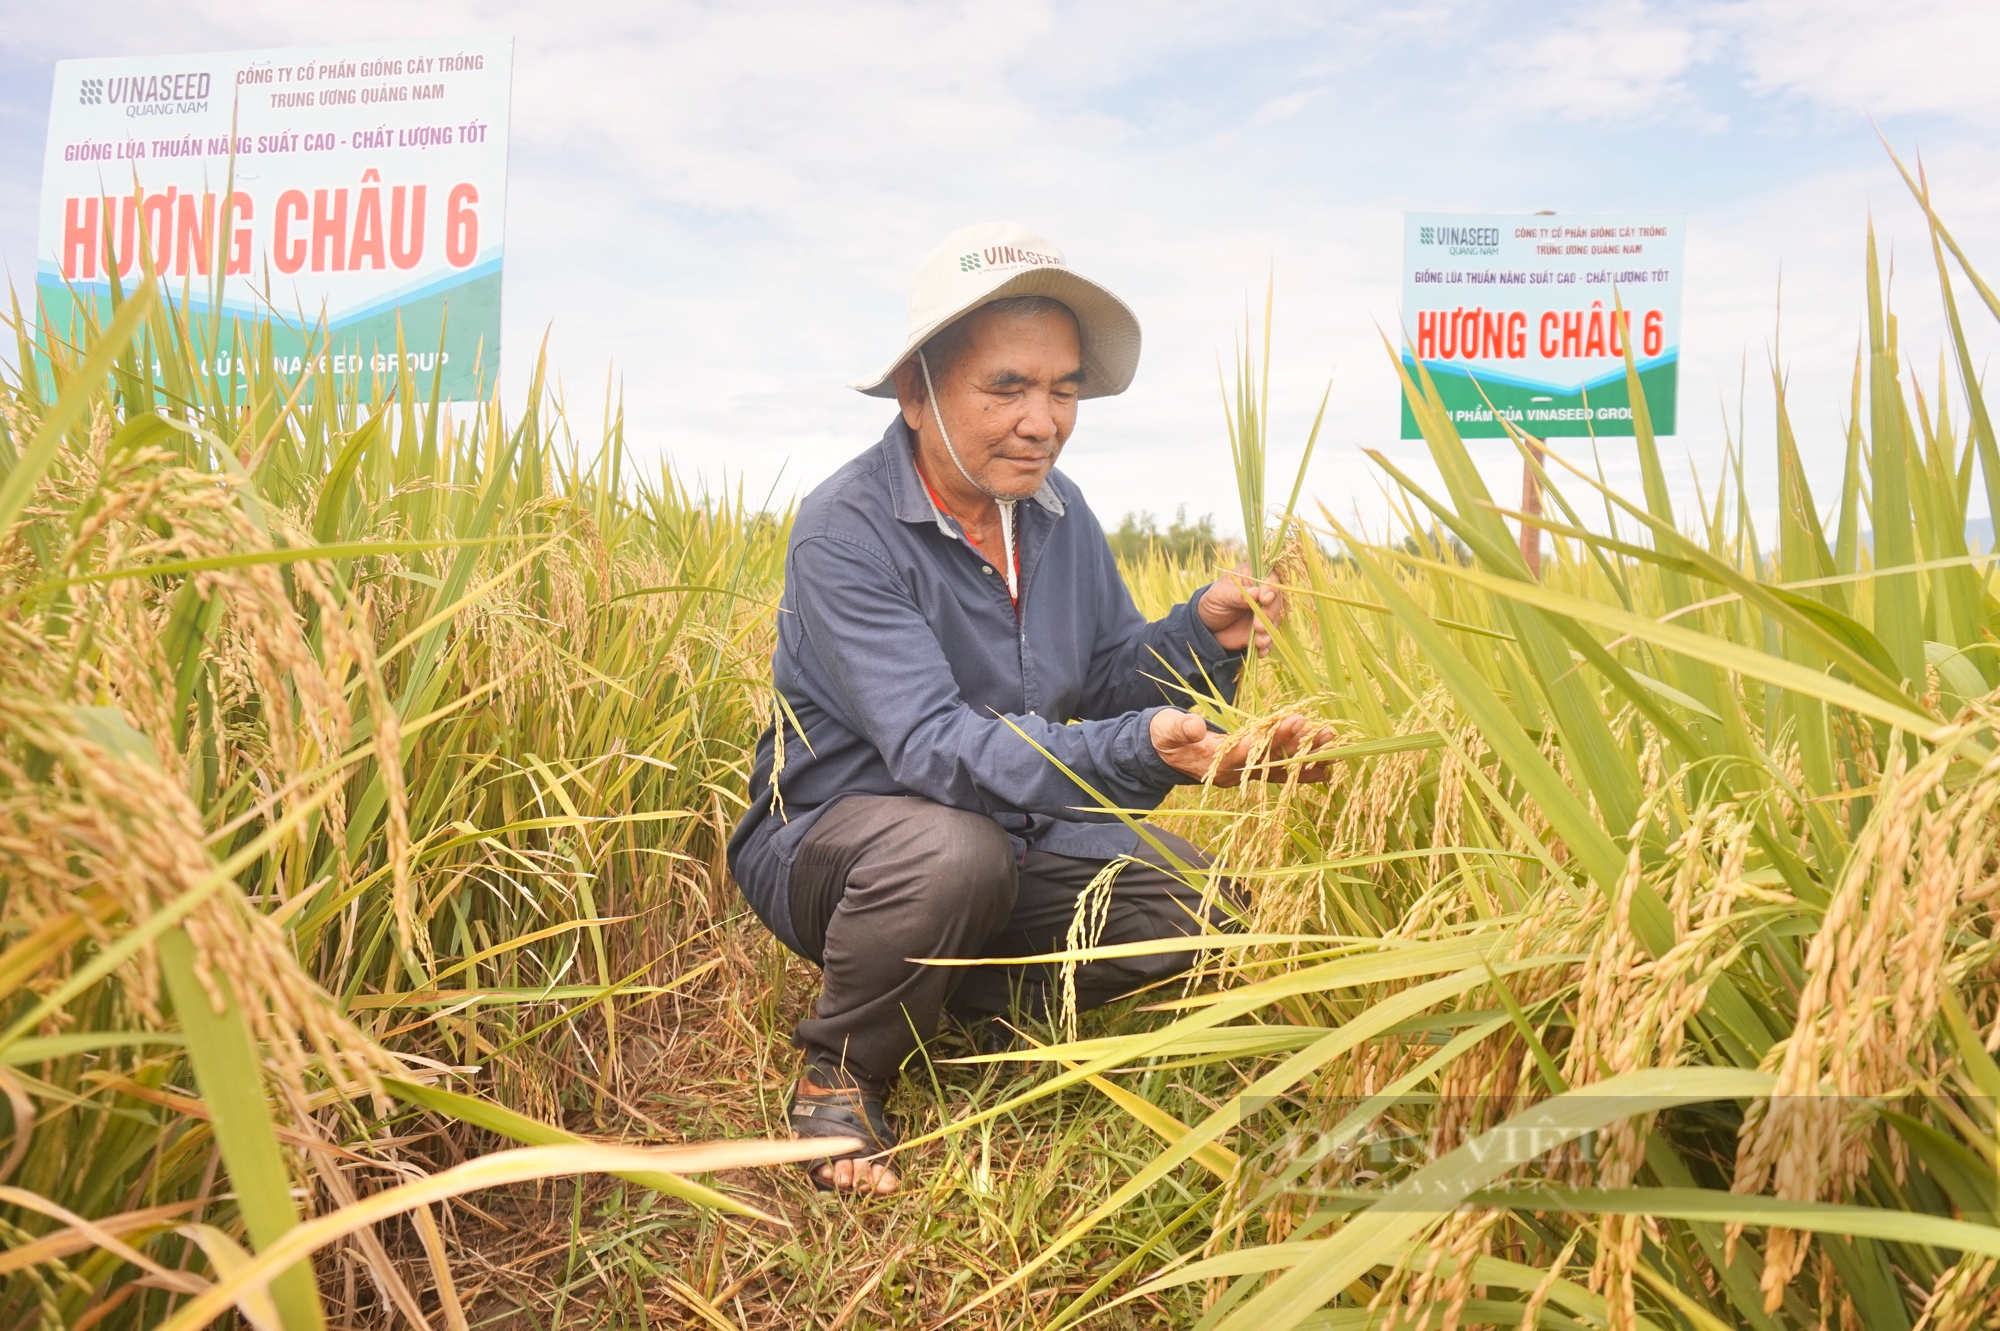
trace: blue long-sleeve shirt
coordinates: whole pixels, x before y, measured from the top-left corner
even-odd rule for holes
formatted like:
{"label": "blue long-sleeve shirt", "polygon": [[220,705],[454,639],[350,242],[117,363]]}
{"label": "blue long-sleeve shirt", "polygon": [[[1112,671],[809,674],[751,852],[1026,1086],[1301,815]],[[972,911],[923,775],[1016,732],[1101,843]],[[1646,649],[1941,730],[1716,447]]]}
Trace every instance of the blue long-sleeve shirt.
{"label": "blue long-sleeve shirt", "polygon": [[790,864],[817,815],[846,794],[911,794],[996,817],[1020,845],[1082,858],[1109,859],[1136,849],[1138,839],[1034,746],[1039,745],[1106,799],[1125,808],[1153,808],[1182,777],[1159,757],[1150,740],[1150,719],[1161,707],[1188,701],[1177,680],[1232,698],[1242,655],[1219,645],[1194,609],[1200,594],[1149,624],[1135,606],[1099,525],[1072,481],[1053,470],[1037,495],[1015,506],[1020,571],[1018,616],[1004,577],[932,501],[914,463],[913,437],[899,416],[881,440],[811,492],[799,509],[790,537],[773,668],[774,686],[789,710],[774,792],[775,727],[767,727],[757,746],[746,811],[729,844],[729,867],[750,905],[781,940],[796,948],[789,907]]}

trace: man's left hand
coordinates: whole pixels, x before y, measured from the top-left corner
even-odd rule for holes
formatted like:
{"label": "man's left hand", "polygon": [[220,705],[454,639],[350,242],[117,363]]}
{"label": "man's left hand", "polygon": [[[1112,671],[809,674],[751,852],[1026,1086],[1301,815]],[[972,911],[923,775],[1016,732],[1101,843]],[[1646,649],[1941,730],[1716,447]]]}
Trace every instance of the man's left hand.
{"label": "man's left hand", "polygon": [[[1282,623],[1286,612],[1284,598],[1276,588],[1253,577],[1248,564],[1242,564],[1218,577],[1206,590],[1197,605],[1198,615],[1221,646],[1228,650],[1239,651],[1253,643],[1259,655],[1267,653],[1271,644],[1269,627]],[[1265,623],[1259,623],[1257,611],[1262,613]]]}

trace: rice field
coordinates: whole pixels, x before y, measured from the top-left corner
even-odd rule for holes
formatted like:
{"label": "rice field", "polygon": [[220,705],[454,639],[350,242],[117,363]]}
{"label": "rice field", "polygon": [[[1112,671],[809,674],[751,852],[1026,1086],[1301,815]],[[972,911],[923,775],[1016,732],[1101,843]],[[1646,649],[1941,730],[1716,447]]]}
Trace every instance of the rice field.
{"label": "rice field", "polygon": [[[537,376],[516,419],[493,403],[444,405],[405,373],[364,404],[328,375],[282,376],[266,348],[231,375],[196,370],[227,333],[142,283],[97,325],[40,345],[21,310],[0,408],[0,1325],[60,1327],[718,1327],[1648,1328],[1975,1328],[2000,1320],[2000,586],[1964,531],[1976,495],[2000,513],[2000,450],[1960,319],[2000,318],[2000,301],[1935,217],[1932,247],[1954,378],[1930,388],[1903,362],[1871,237],[1865,340],[1844,439],[1795,439],[1777,374],[1778,520],[1754,526],[1737,454],[1693,509],[1676,511],[1644,412],[1636,412],[1642,494],[1611,493],[1588,451],[1517,446],[1544,480],[1540,574],[1423,380],[1405,382],[1442,484],[1430,487],[1377,458],[1398,510],[1392,533],[1360,534],[1264,471],[1267,357],[1242,356],[1219,441],[1238,463],[1252,560],[1286,588],[1292,615],[1219,723],[1253,731],[1300,712],[1342,734],[1334,782],[1179,790],[1159,816],[1250,891],[1243,933],[1217,936],[1197,976],[1096,1013],[1023,1026],[1024,1048],[992,1057],[943,1047],[897,1091],[907,1191],[859,1205],[813,1193],[783,1139],[790,1031],[816,981],[745,913],[720,859],[762,722],[787,519],[632,463],[616,398],[578,403]],[[1126,560],[1135,596],[1157,613],[1209,574],[1151,541]],[[1846,457],[1838,493],[1810,492],[1804,449]]]}

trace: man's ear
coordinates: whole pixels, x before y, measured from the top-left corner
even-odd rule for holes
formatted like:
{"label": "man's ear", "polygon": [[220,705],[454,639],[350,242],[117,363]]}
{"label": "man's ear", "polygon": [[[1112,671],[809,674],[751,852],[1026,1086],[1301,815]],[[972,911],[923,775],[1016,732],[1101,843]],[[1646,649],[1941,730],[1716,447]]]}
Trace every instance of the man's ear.
{"label": "man's ear", "polygon": [[899,365],[893,375],[893,381],[902,415],[907,427],[914,432],[919,429],[926,401],[923,380],[914,355]]}

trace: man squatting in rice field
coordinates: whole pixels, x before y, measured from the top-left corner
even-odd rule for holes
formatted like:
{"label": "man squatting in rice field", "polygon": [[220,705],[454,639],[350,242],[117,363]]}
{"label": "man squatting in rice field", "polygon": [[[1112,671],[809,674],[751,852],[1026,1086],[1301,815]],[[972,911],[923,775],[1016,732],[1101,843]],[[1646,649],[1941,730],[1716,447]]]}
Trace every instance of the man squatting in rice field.
{"label": "man squatting in rice field", "polygon": [[[1174,704],[1189,700],[1175,680],[1232,698],[1242,657],[1285,612],[1278,592],[1232,570],[1151,624],[1139,614],[1100,527],[1073,481],[1054,468],[1085,398],[1122,393],[1135,374],[1141,335],[1133,312],[1106,289],[1072,271],[1051,242],[1014,224],[985,224],[956,231],[924,259],[912,289],[908,339],[883,372],[853,387],[900,406],[882,439],[811,491],[791,529],[772,677],[782,705],[757,746],[748,810],[730,842],[729,867],[752,907],[784,945],[823,968],[821,995],[795,1035],[806,1062],[788,1109],[795,1135],[859,1138],[864,1149],[810,1166],[820,1188],[887,1194],[900,1182],[884,1152],[897,1142],[881,1103],[888,1084],[947,1014],[974,1031],[1007,1011],[1046,1012],[1052,979],[1044,966],[937,967],[910,959],[1032,956],[1061,950],[1081,892],[1110,861],[1121,860],[1099,944],[1133,943],[1201,932],[1202,893],[1170,871],[1171,860],[1095,804],[1080,782],[1121,808],[1155,808],[1175,783],[1242,780],[1248,748]],[[1091,961],[1075,975],[1078,1008],[1093,1007],[1187,969],[1192,951]],[[1271,756],[1288,757],[1323,739],[1293,720],[1272,735]],[[1150,833],[1185,864],[1207,866],[1196,847],[1157,826]],[[1209,923],[1230,927],[1219,905]]]}

